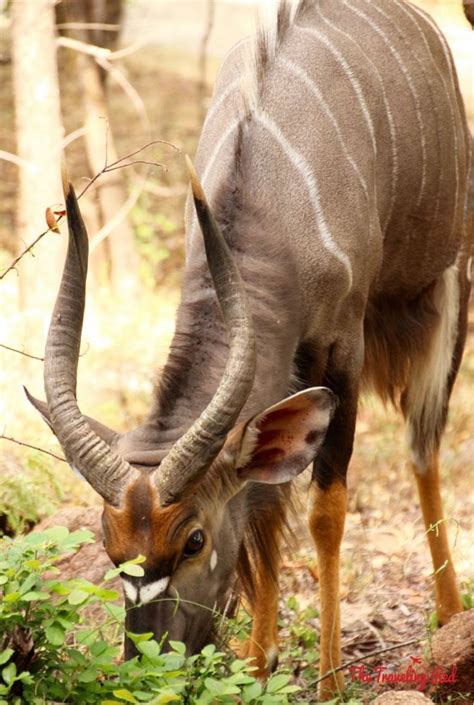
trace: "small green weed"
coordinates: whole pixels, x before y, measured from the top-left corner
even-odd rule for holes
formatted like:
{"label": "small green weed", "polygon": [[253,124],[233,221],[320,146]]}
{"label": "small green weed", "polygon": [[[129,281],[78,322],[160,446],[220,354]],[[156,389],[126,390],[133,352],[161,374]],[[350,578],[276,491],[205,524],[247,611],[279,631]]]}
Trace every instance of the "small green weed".
{"label": "small green weed", "polygon": [[[282,642],[282,649],[279,660],[284,667],[289,668],[307,683],[317,678],[319,663],[319,639],[315,621],[319,614],[316,609],[309,607],[301,610],[296,598],[292,595],[287,601],[286,606],[290,613],[290,618],[286,620],[288,635]],[[284,627],[284,622],[279,626]]]}
{"label": "small green weed", "polygon": [[[70,531],[63,527],[55,527],[44,531],[1,541],[0,582],[0,705],[45,705],[49,703],[86,703],[90,705],[120,705],[132,703],[204,705],[218,703],[246,703],[254,705],[285,705],[300,688],[289,684],[290,676],[286,673],[275,673],[264,686],[254,678],[249,663],[208,644],[198,655],[187,657],[182,642],[171,642],[171,652],[163,653],[160,644],[151,639],[151,634],[131,635],[141,655],[127,662],[120,661],[124,609],[116,604],[119,594],[107,585],[120,571],[134,575],[143,574],[140,557],[108,572],[102,584],[95,585],[84,579],[61,580],[55,564],[93,539],[89,531]],[[87,608],[99,607],[103,618],[93,625],[88,623]]]}
{"label": "small green weed", "polygon": [[0,533],[15,534],[32,527],[42,518],[51,513],[61,500],[62,496],[61,488],[52,469],[52,464],[38,453],[31,453],[27,458],[25,470],[14,468],[11,472],[7,470],[3,476],[0,491]]}

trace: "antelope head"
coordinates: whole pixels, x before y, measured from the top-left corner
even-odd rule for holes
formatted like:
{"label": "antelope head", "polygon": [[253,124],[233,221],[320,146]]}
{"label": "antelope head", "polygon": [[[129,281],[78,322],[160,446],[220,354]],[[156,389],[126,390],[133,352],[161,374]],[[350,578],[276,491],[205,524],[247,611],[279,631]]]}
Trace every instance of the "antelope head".
{"label": "antelope head", "polygon": [[[50,325],[45,352],[44,379],[47,403],[26,395],[58,437],[68,461],[104,499],[103,528],[105,550],[116,565],[142,554],[145,558],[143,577],[122,576],[127,610],[126,630],[134,633],[151,632],[160,640],[166,633],[169,639],[185,641],[189,654],[199,651],[209,638],[215,609],[223,609],[239,558],[244,530],[255,507],[247,500],[253,483],[279,484],[289,482],[313,460],[323,440],[335,406],[334,395],[324,387],[305,390],[245,420],[238,420],[253,385],[256,365],[255,334],[242,280],[229,248],[211,212],[192,165],[188,160],[193,196],[204,240],[207,261],[228,334],[229,352],[225,370],[214,397],[192,425],[167,453],[157,453],[153,467],[120,452],[120,435],[81,413],[76,398],[76,379],[84,310],[88,252],[88,238],[71,184],[65,180],[64,187],[68,219],[69,241],[62,279]],[[126,638],[125,657],[134,655],[134,645]]]}

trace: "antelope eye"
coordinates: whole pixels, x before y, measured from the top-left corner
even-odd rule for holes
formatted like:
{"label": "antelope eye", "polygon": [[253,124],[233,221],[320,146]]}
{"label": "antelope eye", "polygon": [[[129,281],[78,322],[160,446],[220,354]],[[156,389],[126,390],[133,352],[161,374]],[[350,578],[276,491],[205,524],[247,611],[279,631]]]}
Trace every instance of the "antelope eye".
{"label": "antelope eye", "polygon": [[198,554],[202,549],[204,545],[204,535],[202,530],[198,529],[193,531],[189,536],[186,543],[184,550],[184,556],[189,557]]}

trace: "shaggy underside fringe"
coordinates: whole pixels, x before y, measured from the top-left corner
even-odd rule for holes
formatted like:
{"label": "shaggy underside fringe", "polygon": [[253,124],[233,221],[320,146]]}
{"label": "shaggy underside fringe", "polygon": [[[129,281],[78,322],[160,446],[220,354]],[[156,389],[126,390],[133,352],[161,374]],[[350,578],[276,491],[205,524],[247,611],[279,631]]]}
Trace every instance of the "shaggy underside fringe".
{"label": "shaggy underside fringe", "polygon": [[264,569],[266,577],[277,584],[281,558],[281,551],[284,543],[294,543],[294,535],[289,524],[290,516],[296,515],[296,511],[292,483],[282,485],[255,484],[250,487],[248,498],[248,522],[245,529],[243,542],[240,551],[237,569],[240,588],[252,609],[257,601],[259,586],[259,567]]}

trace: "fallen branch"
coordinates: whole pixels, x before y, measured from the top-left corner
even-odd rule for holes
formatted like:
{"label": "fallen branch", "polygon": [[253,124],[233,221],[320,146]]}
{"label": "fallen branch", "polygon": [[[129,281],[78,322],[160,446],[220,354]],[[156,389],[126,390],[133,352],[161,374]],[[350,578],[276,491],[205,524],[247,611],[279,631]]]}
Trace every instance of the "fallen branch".
{"label": "fallen branch", "polygon": [[67,462],[65,458],[55,454],[50,451],[44,449],[40,447],[29,444],[18,440],[12,437],[7,436],[3,434],[0,435],[0,440],[6,440],[21,446],[24,447],[35,450],[48,455],[62,462]]}
{"label": "fallen branch", "polygon": [[[154,166],[166,169],[165,165],[159,162],[145,160],[127,161],[132,157],[138,154],[144,150],[156,144],[164,144],[171,147],[180,154],[180,149],[175,145],[165,140],[154,140],[149,142],[140,148],[118,159],[110,164],[106,161],[104,166],[88,183],[78,195],[77,198],[80,199],[103,174],[119,169],[132,166],[136,163],[145,163],[149,166]],[[39,234],[35,240],[22,251],[0,275],[0,281],[11,271],[15,269],[20,260],[35,247],[40,240],[52,230],[49,226],[46,230]],[[57,224],[61,221],[64,216],[60,214],[57,218]]]}
{"label": "fallen branch", "polygon": [[340,666],[327,672],[312,683],[316,685],[330,676],[346,669],[350,666],[367,660],[384,653],[399,649],[399,648],[410,645],[419,643],[425,640],[427,637],[422,637],[395,644],[391,646],[376,650],[365,655],[346,662]]}

